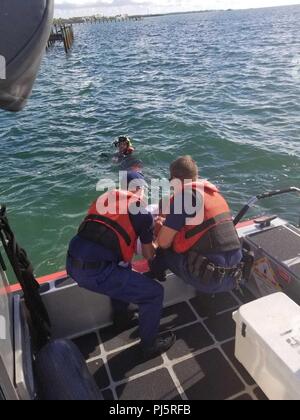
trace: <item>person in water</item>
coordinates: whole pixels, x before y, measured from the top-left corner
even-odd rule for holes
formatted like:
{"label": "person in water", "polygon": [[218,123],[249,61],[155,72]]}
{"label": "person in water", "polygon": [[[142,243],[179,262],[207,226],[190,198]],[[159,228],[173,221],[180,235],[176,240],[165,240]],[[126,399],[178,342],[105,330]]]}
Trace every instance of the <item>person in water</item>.
{"label": "person in water", "polygon": [[[143,257],[148,260],[153,258],[155,250],[153,243],[153,217],[144,207],[143,202],[145,178],[140,172],[128,172],[124,183],[127,187],[126,191],[119,189],[106,192],[95,201],[91,206],[86,217],[80,227],[78,233],[70,242],[67,260],[67,272],[81,287],[110,297],[114,311],[114,324],[116,328],[127,328],[131,326],[132,314],[127,311],[130,303],[136,304],[139,309],[139,329],[142,352],[146,358],[151,358],[168,350],[175,343],[175,335],[171,332],[159,336],[159,330],[164,294],[164,288],[157,282],[133,270],[131,262],[136,252],[137,241],[140,239]],[[140,211],[136,211],[137,207]]]}
{"label": "person in water", "polygon": [[131,171],[138,172],[142,173],[143,169],[143,162],[136,156],[135,149],[132,143],[132,139],[127,136],[121,136],[113,143],[116,148],[118,148],[118,152],[114,155],[113,162],[119,165],[119,169],[125,171]]}
{"label": "person in water", "polygon": [[132,155],[134,151],[135,150],[133,146],[132,141],[128,136],[121,136],[114,142],[114,146],[119,149],[118,150],[116,156],[118,159],[118,161],[122,160],[122,159]]}
{"label": "person in water", "polygon": [[[169,269],[185,282],[205,294],[212,294],[229,291],[237,287],[241,281],[243,265],[241,261],[243,256],[241,246],[228,204],[219,191],[217,187],[207,181],[198,178],[198,168],[196,162],[189,156],[183,156],[174,161],[170,167],[170,180],[176,180],[179,188],[169,200],[169,206],[168,213],[158,219],[156,247],[158,247],[156,256],[150,263],[151,271],[146,275],[163,281],[165,277],[165,271]],[[194,203],[193,208],[201,207],[201,216],[198,220],[195,214],[186,214],[185,202],[180,201],[186,199],[189,194]],[[182,211],[176,212],[175,203],[179,200]]]}

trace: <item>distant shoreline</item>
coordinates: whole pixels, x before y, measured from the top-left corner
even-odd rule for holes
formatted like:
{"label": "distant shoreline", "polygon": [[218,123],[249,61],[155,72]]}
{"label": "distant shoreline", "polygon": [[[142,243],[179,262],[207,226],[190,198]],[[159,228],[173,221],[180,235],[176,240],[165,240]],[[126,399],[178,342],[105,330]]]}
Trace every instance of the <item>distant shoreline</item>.
{"label": "distant shoreline", "polygon": [[258,8],[236,9],[213,9],[193,11],[177,12],[156,13],[152,14],[119,15],[113,16],[101,16],[99,15],[83,16],[67,18],[55,18],[53,23],[67,23],[71,24],[105,20],[114,20],[120,17],[120,20],[124,20],[129,19],[129,20],[150,18],[155,17],[178,15],[199,14],[219,12],[229,12],[253,10],[274,9],[280,8],[295,7],[300,7],[300,4],[292,4],[293,5],[271,6],[264,7]]}
{"label": "distant shoreline", "polygon": [[163,13],[151,14],[143,14],[127,15],[105,16],[96,15],[76,17],[66,18],[55,18],[54,21],[56,23],[67,23],[71,24],[78,23],[82,23],[94,21],[107,20],[115,20],[116,18],[120,18],[120,20],[124,19],[142,19],[147,18],[164,16],[173,15],[196,14],[203,13],[220,12],[231,11],[232,9],[226,10],[204,10],[198,11],[176,12]]}
{"label": "distant shoreline", "polygon": [[[155,17],[172,15],[176,15],[191,14],[207,13],[214,12],[222,12],[227,11],[227,10],[217,9],[219,10],[204,10],[196,11],[178,12],[159,13],[154,14],[136,15],[134,16],[139,16],[143,18],[151,17]],[[233,9],[228,9],[228,12],[229,11]]]}

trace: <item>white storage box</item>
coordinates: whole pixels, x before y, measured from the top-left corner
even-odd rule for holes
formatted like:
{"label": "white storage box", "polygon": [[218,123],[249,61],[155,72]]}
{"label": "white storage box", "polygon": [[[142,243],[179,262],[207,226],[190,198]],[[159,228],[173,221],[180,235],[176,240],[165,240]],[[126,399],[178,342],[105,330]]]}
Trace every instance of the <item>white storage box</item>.
{"label": "white storage box", "polygon": [[233,314],[233,318],[236,323],[236,333],[235,356],[246,369],[270,400],[300,400],[300,307],[283,293],[275,293],[242,306],[238,311]]}

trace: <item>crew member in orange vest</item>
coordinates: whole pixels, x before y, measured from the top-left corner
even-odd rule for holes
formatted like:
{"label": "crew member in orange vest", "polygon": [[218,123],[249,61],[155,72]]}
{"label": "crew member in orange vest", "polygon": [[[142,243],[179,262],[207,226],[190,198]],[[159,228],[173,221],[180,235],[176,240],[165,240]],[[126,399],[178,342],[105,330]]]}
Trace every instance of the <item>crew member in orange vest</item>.
{"label": "crew member in orange vest", "polygon": [[146,358],[151,358],[168,350],[175,341],[175,336],[172,332],[162,335],[158,335],[164,295],[164,289],[158,282],[132,270],[131,263],[135,253],[138,237],[142,244],[143,255],[148,261],[154,256],[153,233],[153,216],[143,208],[143,200],[145,181],[143,175],[138,172],[127,172],[127,190],[116,190],[108,191],[96,200],[91,206],[86,217],[80,227],[78,233],[72,240],[69,246],[67,262],[67,273],[76,281],[80,287],[109,296],[111,298],[114,310],[114,324],[118,329],[132,326],[132,315],[127,311],[130,303],[138,305],[139,311],[139,329],[142,351]]}
{"label": "crew member in orange vest", "polygon": [[[156,242],[158,249],[155,259],[151,263],[151,272],[146,274],[164,281],[165,271],[169,269],[187,283],[193,286],[200,292],[212,294],[231,290],[240,284],[242,276],[242,253],[241,246],[228,205],[216,186],[198,178],[198,168],[194,160],[189,156],[182,156],[170,165],[170,180],[176,181],[177,188],[170,200],[169,210],[164,219],[160,218],[161,227]],[[186,203],[189,199],[193,204],[191,208],[192,214],[186,212]]]}

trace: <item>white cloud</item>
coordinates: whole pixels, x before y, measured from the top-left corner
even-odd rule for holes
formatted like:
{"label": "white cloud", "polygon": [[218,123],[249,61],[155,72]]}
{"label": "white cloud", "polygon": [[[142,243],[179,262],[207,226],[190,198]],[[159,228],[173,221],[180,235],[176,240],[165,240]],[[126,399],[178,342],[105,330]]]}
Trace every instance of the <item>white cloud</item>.
{"label": "white cloud", "polygon": [[136,13],[158,13],[163,12],[186,11],[212,9],[236,9],[275,6],[295,4],[299,4],[300,0],[56,0],[56,15],[63,15],[67,16],[80,15],[86,15],[96,13],[110,14],[125,13],[133,14]]}

